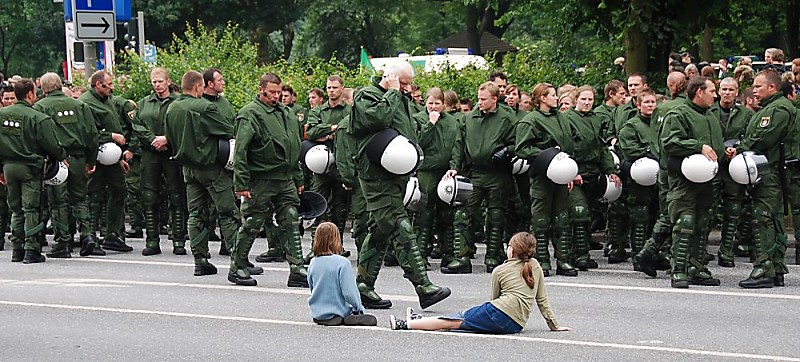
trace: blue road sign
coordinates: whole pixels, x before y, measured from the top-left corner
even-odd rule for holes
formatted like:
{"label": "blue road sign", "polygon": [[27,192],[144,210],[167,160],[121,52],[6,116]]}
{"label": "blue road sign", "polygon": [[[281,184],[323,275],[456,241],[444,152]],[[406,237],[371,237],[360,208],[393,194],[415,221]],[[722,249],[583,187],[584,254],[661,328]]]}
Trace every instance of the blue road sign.
{"label": "blue road sign", "polygon": [[75,4],[75,11],[114,11],[114,0],[74,0]]}
{"label": "blue road sign", "polygon": [[149,64],[156,64],[157,56],[157,51],[155,46],[151,44],[146,44],[144,47],[144,61]]}
{"label": "blue road sign", "polygon": [[[132,17],[132,11],[131,0],[114,0],[115,10],[115,20],[118,22],[123,22],[130,21]],[[65,22],[73,22],[73,11],[72,0],[64,0],[64,16]],[[94,10],[98,7],[95,1],[102,1],[100,0],[76,0],[76,2],[81,2],[81,5],[88,6],[91,1],[92,10]],[[107,8],[108,6],[104,2],[103,6]],[[104,11],[110,11],[109,9]]]}

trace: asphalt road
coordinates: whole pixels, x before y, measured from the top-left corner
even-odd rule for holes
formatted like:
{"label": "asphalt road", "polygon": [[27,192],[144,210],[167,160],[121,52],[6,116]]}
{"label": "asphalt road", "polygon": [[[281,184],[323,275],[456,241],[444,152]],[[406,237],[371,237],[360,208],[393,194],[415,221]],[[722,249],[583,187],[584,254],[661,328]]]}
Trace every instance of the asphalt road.
{"label": "asphalt road", "polygon": [[[398,267],[384,267],[378,280],[377,292],[395,303],[391,310],[373,311],[379,321],[378,327],[322,327],[311,323],[307,303],[308,290],[285,287],[289,269],[286,263],[261,264],[266,270],[257,287],[238,287],[226,282],[228,257],[213,256],[212,261],[221,270],[217,276],[194,277],[191,256],[173,256],[165,238],[161,248],[168,253],[151,257],[142,257],[143,240],[129,240],[135,252],[124,254],[109,252],[107,257],[48,259],[46,263],[30,265],[10,262],[10,251],[0,252],[0,356],[1,361],[140,360],[438,360],[595,360],[602,361],[766,359],[800,361],[800,267],[791,266],[785,287],[754,291],[737,288],[736,283],[748,275],[751,265],[741,258],[734,269],[724,269],[712,262],[712,272],[723,281],[721,287],[693,287],[687,290],[672,290],[664,273],[654,279],[632,271],[631,263],[607,265],[596,251],[600,270],[582,273],[576,278],[554,276],[546,279],[551,304],[561,324],[574,328],[573,332],[551,333],[536,309],[522,333],[510,337],[446,332],[391,331],[388,327],[389,314],[403,315],[406,307],[418,307],[414,291]],[[475,275],[441,275],[436,260],[430,278],[435,283],[451,287],[453,296],[423,312],[427,316],[449,313],[485,302],[489,296],[490,275],[482,272],[480,258],[475,261]],[[267,244],[259,239],[252,254],[264,251]],[[794,261],[793,248],[787,252],[787,260]],[[356,250],[348,237],[347,249]]]}

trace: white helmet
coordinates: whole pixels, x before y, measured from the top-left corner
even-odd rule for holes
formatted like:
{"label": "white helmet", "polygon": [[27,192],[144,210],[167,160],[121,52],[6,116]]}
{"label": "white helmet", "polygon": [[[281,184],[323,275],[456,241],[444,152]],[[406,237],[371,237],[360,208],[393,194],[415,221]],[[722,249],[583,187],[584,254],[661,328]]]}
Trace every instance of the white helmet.
{"label": "white helmet", "polygon": [[233,170],[234,161],[235,139],[219,139],[218,146],[217,163],[222,166],[227,170]]}
{"label": "white helmet", "polygon": [[366,146],[365,150],[367,158],[373,163],[379,165],[389,172],[398,175],[407,175],[415,171],[422,162],[423,158],[422,150],[413,142],[393,129],[386,129],[373,135]]}
{"label": "white helmet", "polygon": [[656,160],[646,157],[642,157],[633,162],[629,171],[631,179],[638,184],[642,186],[652,186],[656,184],[658,178],[659,164]]}
{"label": "white helmet", "polygon": [[765,156],[757,154],[751,151],[746,151],[732,158],[728,166],[728,171],[730,176],[736,183],[744,185],[752,185],[761,182],[763,178],[769,171],[769,166],[767,158]]}
{"label": "white helmet", "polygon": [[603,193],[604,194],[600,197],[600,201],[604,201],[610,203],[616,201],[622,194],[622,185],[618,186],[614,183],[610,176],[606,175],[600,175],[598,182],[601,183],[598,185]]}
{"label": "white helmet", "polygon": [[718,163],[715,161],[711,161],[705,156],[701,154],[694,154],[683,159],[681,163],[681,173],[690,181],[696,183],[705,183],[711,181],[716,175],[718,171]]}
{"label": "white helmet", "polygon": [[412,211],[420,211],[424,209],[426,205],[426,195],[422,191],[417,177],[410,177],[407,183],[403,200],[404,206],[408,209]]}
{"label": "white helmet", "polygon": [[461,176],[457,176],[455,177],[441,180],[437,186],[437,194],[442,201],[453,206],[459,206],[467,203],[468,200],[473,189],[471,182],[468,178]]}
{"label": "white helmet", "polygon": [[324,174],[328,173],[335,162],[334,154],[331,151],[325,144],[319,144],[312,147],[305,153],[304,162],[307,168],[316,174]]}
{"label": "white helmet", "polygon": [[616,152],[613,149],[613,147],[609,147],[609,152],[611,153],[613,161],[617,170],[620,170],[620,166],[621,164],[620,159]]}
{"label": "white helmet", "polygon": [[68,178],[69,170],[67,164],[63,161],[59,162],[47,162],[45,166],[45,170],[42,178],[46,185],[55,186],[63,184]]}
{"label": "white helmet", "polygon": [[104,165],[113,165],[119,162],[121,159],[123,151],[116,143],[112,142],[107,142],[99,146],[96,161]]}
{"label": "white helmet", "polygon": [[525,173],[529,170],[530,165],[527,159],[516,157],[515,156],[512,160],[512,174],[517,175],[521,175]]}
{"label": "white helmet", "polygon": [[536,157],[533,162],[533,167],[536,174],[540,175],[544,175],[554,183],[565,185],[574,180],[578,173],[578,164],[566,153],[562,152],[557,148],[553,147],[544,150],[541,154]]}

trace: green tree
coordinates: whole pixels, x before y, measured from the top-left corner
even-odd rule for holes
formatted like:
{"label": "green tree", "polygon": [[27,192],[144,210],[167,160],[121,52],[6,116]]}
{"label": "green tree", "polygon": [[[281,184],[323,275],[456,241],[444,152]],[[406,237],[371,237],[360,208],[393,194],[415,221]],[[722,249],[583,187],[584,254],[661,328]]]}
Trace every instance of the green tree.
{"label": "green tree", "polygon": [[60,60],[64,58],[65,42],[63,19],[63,12],[61,4],[55,4],[50,0],[17,0],[13,1],[0,1],[0,71],[7,75],[11,73],[34,77],[42,74],[47,71],[57,71],[61,69]]}

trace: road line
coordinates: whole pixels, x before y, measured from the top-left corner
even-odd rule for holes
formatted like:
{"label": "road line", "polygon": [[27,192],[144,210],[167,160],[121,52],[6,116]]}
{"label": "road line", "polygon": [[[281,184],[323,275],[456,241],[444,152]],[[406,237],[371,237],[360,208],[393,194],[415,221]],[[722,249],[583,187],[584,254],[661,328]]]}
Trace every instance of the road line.
{"label": "road line", "polygon": [[[495,335],[445,332],[413,331],[400,331],[406,333],[414,333],[430,335],[439,335],[458,338],[472,338],[506,340],[523,341],[589,347],[665,352],[681,354],[732,358],[800,362],[800,358],[781,356],[691,349],[671,347],[648,346],[586,341],[532,337],[517,335]],[[84,306],[6,301],[0,300],[1,305],[58,309],[91,311],[126,314],[137,314],[176,317],[234,321],[297,326],[315,326],[314,322],[306,322],[234,316],[225,316],[162,311]],[[350,329],[364,329],[383,332],[396,333],[400,332],[378,327],[340,327]]]}
{"label": "road line", "polygon": [[561,287],[584,288],[614,290],[641,291],[680,294],[697,294],[704,295],[727,296],[772,299],[777,299],[800,300],[800,295],[780,294],[764,294],[753,292],[738,292],[724,291],[702,290],[692,289],[694,290],[667,288],[645,287],[615,285],[593,284],[554,282],[548,282],[544,285],[548,287],[553,286]]}

